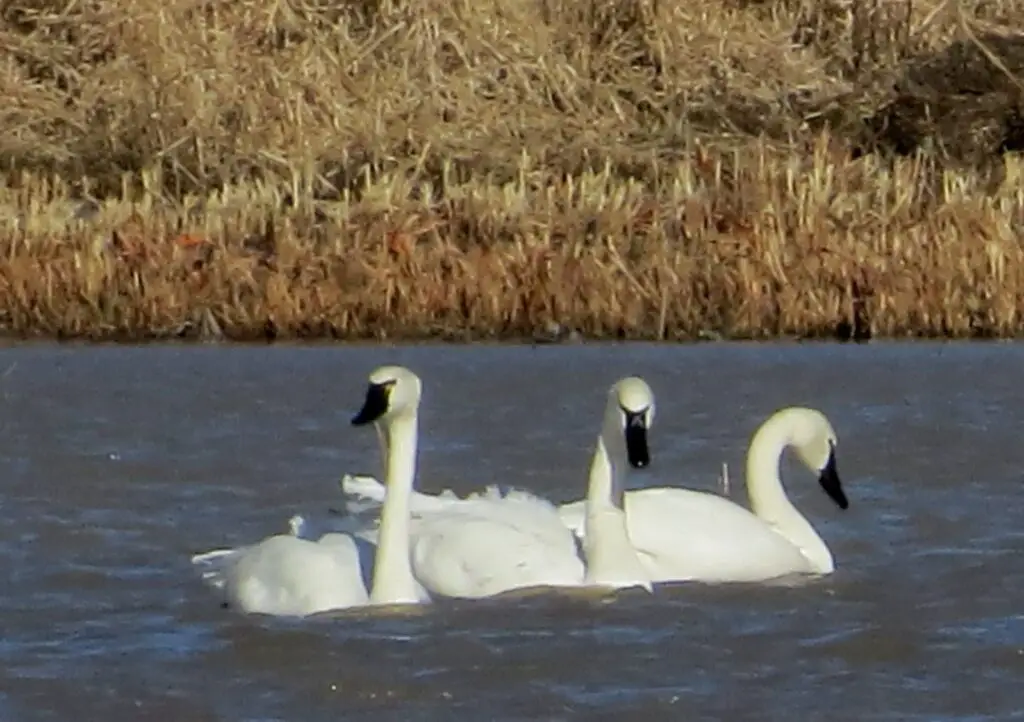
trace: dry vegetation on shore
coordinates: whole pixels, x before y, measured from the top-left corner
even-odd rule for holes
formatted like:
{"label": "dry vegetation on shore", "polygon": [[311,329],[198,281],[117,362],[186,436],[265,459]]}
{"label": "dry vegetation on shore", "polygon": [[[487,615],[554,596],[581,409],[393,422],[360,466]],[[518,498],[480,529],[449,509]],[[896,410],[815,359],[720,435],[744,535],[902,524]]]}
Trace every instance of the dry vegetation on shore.
{"label": "dry vegetation on shore", "polygon": [[342,337],[525,337],[571,328],[589,337],[659,338],[870,335],[1011,336],[1024,332],[1024,168],[1015,151],[1024,149],[1024,44],[1005,29],[1024,26],[1024,0],[692,0],[12,0],[1,5],[0,145],[0,333],[125,339],[223,334],[231,338]]}

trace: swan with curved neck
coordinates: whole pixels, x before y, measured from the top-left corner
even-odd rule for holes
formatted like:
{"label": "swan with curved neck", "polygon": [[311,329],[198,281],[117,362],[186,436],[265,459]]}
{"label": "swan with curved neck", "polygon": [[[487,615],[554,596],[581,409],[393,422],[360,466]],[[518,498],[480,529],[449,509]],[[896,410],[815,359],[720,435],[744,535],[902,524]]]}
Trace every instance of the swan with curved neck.
{"label": "swan with curved neck", "polygon": [[807,519],[793,505],[783,487],[779,470],[781,456],[787,447],[792,448],[806,467],[817,473],[820,486],[839,508],[846,510],[849,504],[838,474],[835,451],[838,436],[824,415],[813,409],[791,407],[776,413],[758,429],[751,442],[746,463],[746,473],[749,502],[753,513],[796,546],[808,560],[812,571],[821,574],[834,572],[834,561],[830,549]]}
{"label": "swan with curved neck", "polygon": [[[526,492],[514,490],[505,495],[492,488],[463,499],[452,496],[437,497],[413,491],[410,498],[414,526],[411,556],[416,579],[432,594],[453,597],[478,598],[525,587],[582,585],[615,588],[642,586],[650,591],[651,581],[630,541],[623,501],[629,468],[646,468],[650,459],[646,436],[654,417],[654,397],[648,385],[638,377],[623,378],[609,389],[601,429],[591,463],[586,501],[587,533],[581,562],[573,535],[562,522],[553,504]],[[372,477],[344,477],[345,493],[379,503],[389,491]],[[386,455],[409,455],[411,450],[385,439],[383,446]]]}
{"label": "swan with curved neck", "polygon": [[328,533],[316,540],[301,538],[296,532],[299,527],[293,520],[291,534],[275,535],[253,545],[195,555],[192,563],[202,570],[204,580],[224,596],[226,604],[243,612],[290,616],[303,616],[325,611],[369,605],[413,604],[428,599],[414,579],[409,564],[409,501],[415,472],[416,414],[421,392],[419,378],[402,367],[383,366],[371,373],[363,407],[351,421],[356,426],[373,423],[387,445],[412,449],[412,455],[386,455],[385,472],[386,488],[369,592],[360,556],[372,551],[369,540],[358,534]]}

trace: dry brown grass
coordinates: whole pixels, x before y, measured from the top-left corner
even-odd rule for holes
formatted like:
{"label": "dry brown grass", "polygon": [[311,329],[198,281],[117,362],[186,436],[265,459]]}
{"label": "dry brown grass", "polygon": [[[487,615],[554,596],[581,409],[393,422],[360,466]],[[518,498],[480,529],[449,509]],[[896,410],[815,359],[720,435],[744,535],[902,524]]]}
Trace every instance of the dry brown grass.
{"label": "dry brown grass", "polygon": [[571,327],[588,336],[658,338],[871,335],[1010,336],[1024,330],[1023,166],[1013,151],[1024,148],[1021,75],[1024,47],[1004,29],[1024,26],[1024,0],[906,2],[899,0],[277,0],[8,0],[0,5],[0,87],[6,99],[0,114],[0,327],[9,333],[101,338],[134,338],[221,334],[231,337],[509,337]]}

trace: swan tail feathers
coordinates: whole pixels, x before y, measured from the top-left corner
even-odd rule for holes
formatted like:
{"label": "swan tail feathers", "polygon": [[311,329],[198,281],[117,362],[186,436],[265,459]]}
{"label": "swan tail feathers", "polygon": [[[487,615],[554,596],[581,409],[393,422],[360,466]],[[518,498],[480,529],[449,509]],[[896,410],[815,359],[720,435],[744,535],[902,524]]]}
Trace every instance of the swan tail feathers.
{"label": "swan tail feathers", "polygon": [[299,538],[304,538],[308,525],[306,520],[301,514],[294,514],[289,520],[289,533],[293,536]]}
{"label": "swan tail feathers", "polygon": [[213,588],[220,589],[224,588],[226,581],[225,573],[237,553],[235,549],[220,549],[194,555],[190,558],[192,563],[200,572],[202,580]]}

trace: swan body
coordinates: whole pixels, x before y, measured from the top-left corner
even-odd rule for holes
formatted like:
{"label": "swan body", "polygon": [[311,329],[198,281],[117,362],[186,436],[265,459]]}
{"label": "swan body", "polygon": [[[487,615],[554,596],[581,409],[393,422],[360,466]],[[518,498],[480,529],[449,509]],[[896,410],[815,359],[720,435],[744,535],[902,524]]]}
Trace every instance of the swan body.
{"label": "swan body", "polygon": [[[757,582],[797,573],[828,573],[824,568],[818,569],[787,539],[751,512],[727,499],[716,494],[672,488],[651,488],[627,491],[625,501],[625,511],[632,542],[651,579],[657,582],[696,580],[708,582]],[[582,536],[587,532],[580,522],[582,501],[560,507],[560,515],[564,522]]]}
{"label": "swan body", "polygon": [[195,555],[191,561],[200,570],[204,581],[223,595],[227,604],[244,612],[289,616],[304,616],[323,611],[366,605],[369,599],[361,574],[360,556],[354,538],[340,534],[326,535],[316,542],[287,534],[270,536],[257,544],[231,549],[222,549]]}
{"label": "swan body", "polygon": [[456,598],[483,598],[518,589],[541,586],[546,587],[577,586],[583,575],[583,566],[578,554],[575,537],[562,523],[554,507],[536,498],[506,496],[497,501],[483,498],[467,501],[465,505],[423,515],[417,519],[411,552],[412,565],[417,579],[434,595]]}
{"label": "swan body", "polygon": [[[328,533],[315,540],[302,538],[305,524],[300,516],[290,519],[291,533],[272,536],[252,545],[197,554],[192,559],[207,584],[222,594],[227,605],[247,613],[295,616],[368,605],[414,604],[430,599],[413,577],[408,559],[408,496],[412,492],[414,458],[387,458],[385,469],[386,485],[379,528],[374,536],[358,533]],[[402,367],[384,366],[372,372],[363,408],[352,420],[353,425],[376,424],[381,438],[392,444],[416,447],[416,411],[420,395],[420,379]],[[372,583],[365,578],[369,562],[362,559],[373,555]]]}

